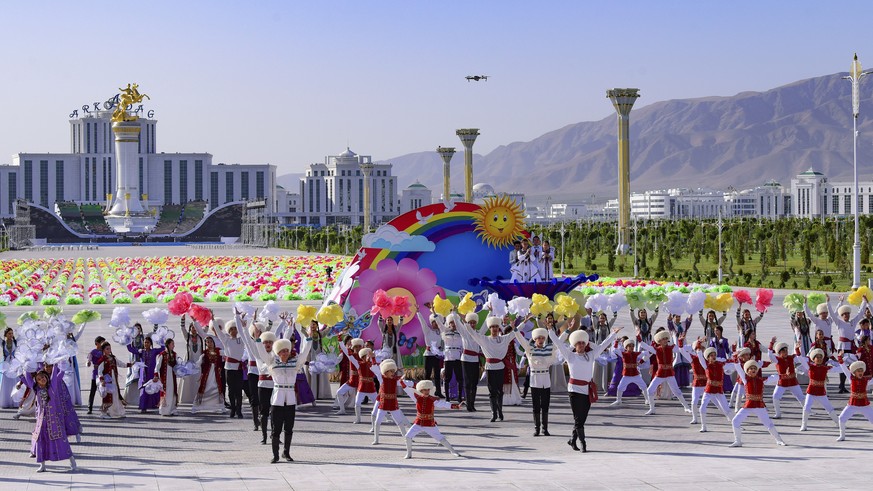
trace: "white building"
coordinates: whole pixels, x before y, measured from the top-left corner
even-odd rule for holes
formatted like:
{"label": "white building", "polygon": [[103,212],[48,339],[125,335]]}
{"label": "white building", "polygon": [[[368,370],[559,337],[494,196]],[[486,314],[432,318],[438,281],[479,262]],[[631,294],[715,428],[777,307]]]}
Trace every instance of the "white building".
{"label": "white building", "polygon": [[774,219],[790,215],[791,209],[791,194],[776,181],[769,181],[762,186],[740,191],[732,190],[724,194],[728,204],[728,216],[735,216]]}
{"label": "white building", "polygon": [[[67,202],[106,205],[110,194],[116,191],[117,166],[111,123],[112,110],[94,110],[79,117],[75,112],[70,122],[70,153],[21,153],[14,155],[11,165],[0,165],[0,217],[14,217],[14,201],[20,198],[53,210],[56,203]],[[155,209],[167,204],[182,204],[192,201],[206,201],[210,210],[231,202],[259,199],[274,203],[275,177],[276,166],[268,164],[214,164],[210,153],[158,153],[156,142],[156,119],[140,118],[138,122],[141,128],[138,146],[138,190],[144,205]]]}
{"label": "white building", "polygon": [[[792,215],[796,217],[813,218],[824,216],[848,216],[854,214],[854,181],[830,181],[821,173],[811,168],[791,180]],[[859,188],[858,208],[859,214],[873,214],[873,181],[867,180],[859,180],[858,184]]]}
{"label": "white building", "polygon": [[400,202],[400,213],[404,213],[432,203],[432,191],[421,183],[417,181],[402,191]]}
{"label": "white building", "polygon": [[338,155],[326,156],[324,163],[311,164],[304,177],[300,179],[299,196],[299,206],[296,214],[288,214],[288,223],[319,226],[338,224],[363,225],[364,219],[364,203],[363,199],[365,180],[361,165],[366,165],[372,168],[370,176],[371,224],[375,227],[390,220],[400,214],[400,202],[398,198],[397,178],[391,174],[392,164],[373,164],[371,156],[359,155],[348,149]]}

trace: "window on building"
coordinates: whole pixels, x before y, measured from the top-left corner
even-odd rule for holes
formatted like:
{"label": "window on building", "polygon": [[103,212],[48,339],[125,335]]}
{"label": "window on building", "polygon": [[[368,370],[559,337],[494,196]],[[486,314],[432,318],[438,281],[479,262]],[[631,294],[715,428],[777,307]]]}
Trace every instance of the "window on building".
{"label": "window on building", "polygon": [[265,188],[265,173],[262,171],[256,171],[256,198],[260,199],[266,197]]}
{"label": "window on building", "polygon": [[210,195],[210,208],[214,208],[219,206],[218,172],[210,172],[210,188],[211,186]]}
{"label": "window on building", "polygon": [[[102,157],[102,178],[103,184],[101,200],[105,198],[106,194],[108,194],[108,180],[107,182],[108,174],[106,157]],[[96,129],[96,124],[95,127]],[[96,142],[95,145],[96,147]]]}
{"label": "window on building", "polygon": [[[358,190],[358,211],[359,213],[363,212],[363,200],[364,194],[363,190],[364,188],[363,183],[364,179],[358,179],[358,185],[359,183]],[[360,172],[359,170],[358,173]]]}
{"label": "window on building", "polygon": [[873,214],[873,195],[868,195],[867,201],[868,205],[868,213]]}
{"label": "window on building", "polygon": [[195,200],[203,200],[203,160],[195,160]]}
{"label": "window on building", "polygon": [[313,180],[309,178],[308,182],[309,192],[309,210],[311,213],[314,209],[314,193]]}
{"label": "window on building", "polygon": [[233,172],[225,172],[225,184],[226,188],[225,197],[225,203],[230,202],[234,200],[234,183]]}
{"label": "window on building", "polygon": [[28,160],[25,160],[24,165],[24,198],[29,201],[33,201],[33,174],[32,161]]}
{"label": "window on building", "polygon": [[64,186],[64,161],[58,160],[56,163],[56,201],[61,202],[65,201]]}
{"label": "window on building", "polygon": [[848,194],[844,196],[844,213],[846,214],[850,214],[852,213],[851,206],[851,195]]}
{"label": "window on building", "polygon": [[92,189],[92,201],[98,201],[97,192],[98,194],[97,185],[97,158],[93,157],[91,160],[92,169],[91,167]]}
{"label": "window on building", "polygon": [[144,182],[144,176],[145,172],[144,165],[144,159],[141,157],[139,157],[139,163],[138,161],[139,171],[139,186],[138,190],[141,197],[145,193]]}
{"label": "window on building", "polygon": [[320,205],[321,203],[321,189],[320,182],[316,181],[315,186],[315,190],[316,192],[315,201],[316,206],[315,211],[320,213],[321,209]]}
{"label": "window on building", "polygon": [[88,156],[85,159],[85,200],[87,201],[90,197],[90,162]]}
{"label": "window on building", "polygon": [[113,172],[112,157],[107,157],[107,162],[108,168],[107,166],[108,179],[109,185],[107,189],[107,193],[110,191],[115,191],[115,186],[113,186]]}
{"label": "window on building", "polygon": [[832,198],[832,206],[831,213],[835,214],[839,214],[839,196],[837,195],[833,195]]}
{"label": "window on building", "polygon": [[42,206],[48,207],[49,203],[49,196],[48,181],[49,183],[48,170],[49,164],[48,160],[40,160],[40,194],[39,201]]}
{"label": "window on building", "polygon": [[863,199],[863,195],[860,195],[859,193],[858,200],[858,212],[861,213],[863,212],[863,203],[864,203]]}
{"label": "window on building", "polygon": [[91,146],[90,148],[91,140],[90,133],[91,127],[90,123],[86,122],[85,124],[86,130],[86,153],[91,153]]}
{"label": "window on building", "polygon": [[188,202],[188,195],[187,182],[188,178],[187,165],[187,160],[180,160],[179,165],[180,179],[179,181],[180,203],[183,204]]}
{"label": "window on building", "polygon": [[164,160],[164,204],[172,204],[172,160]]}
{"label": "window on building", "polygon": [[241,200],[248,200],[250,196],[249,195],[249,172],[240,172],[241,180],[241,185],[240,183],[241,191]]}

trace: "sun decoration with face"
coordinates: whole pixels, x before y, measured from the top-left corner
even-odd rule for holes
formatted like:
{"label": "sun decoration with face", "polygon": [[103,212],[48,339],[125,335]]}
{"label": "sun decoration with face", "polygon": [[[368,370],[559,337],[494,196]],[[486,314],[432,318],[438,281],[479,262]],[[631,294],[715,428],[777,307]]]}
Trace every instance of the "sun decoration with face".
{"label": "sun decoration with face", "polygon": [[512,244],[514,240],[520,237],[524,227],[524,215],[520,206],[506,195],[487,198],[476,212],[475,230],[485,243],[496,248],[501,248]]}

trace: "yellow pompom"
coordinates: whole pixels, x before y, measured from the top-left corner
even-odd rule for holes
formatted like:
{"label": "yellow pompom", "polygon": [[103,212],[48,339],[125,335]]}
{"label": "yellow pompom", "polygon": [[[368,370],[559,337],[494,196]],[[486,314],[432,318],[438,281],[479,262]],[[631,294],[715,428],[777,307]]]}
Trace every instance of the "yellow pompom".
{"label": "yellow pompom", "polygon": [[316,318],[317,310],[315,306],[305,305],[299,305],[297,309],[297,321],[300,326],[308,326],[309,323]]}
{"label": "yellow pompom", "polygon": [[337,304],[332,304],[323,307],[318,311],[317,318],[318,323],[324,325],[333,326],[343,321],[344,317],[344,313],[341,307]]}
{"label": "yellow pompom", "polygon": [[469,313],[474,313],[476,308],[476,303],[472,299],[472,292],[468,292],[464,297],[459,303],[458,308],[458,313],[464,316]]}
{"label": "yellow pompom", "polygon": [[448,316],[454,306],[453,306],[452,302],[437,295],[433,300],[433,312],[439,315],[444,317]]}
{"label": "yellow pompom", "polygon": [[873,296],[873,292],[866,286],[861,286],[855,291],[848,295],[847,299],[848,303],[854,306],[860,306],[865,297],[869,302]]}
{"label": "yellow pompom", "polygon": [[579,311],[580,307],[579,303],[572,297],[566,294],[556,296],[555,313],[561,316],[569,318],[575,316],[578,311]]}
{"label": "yellow pompom", "polygon": [[553,306],[552,304],[545,295],[534,293],[531,298],[532,302],[530,309],[531,314],[539,316],[540,315],[545,315],[553,311]]}
{"label": "yellow pompom", "polygon": [[731,293],[723,293],[718,295],[714,298],[713,305],[713,309],[717,311],[723,312],[729,310],[734,303],[734,299]]}

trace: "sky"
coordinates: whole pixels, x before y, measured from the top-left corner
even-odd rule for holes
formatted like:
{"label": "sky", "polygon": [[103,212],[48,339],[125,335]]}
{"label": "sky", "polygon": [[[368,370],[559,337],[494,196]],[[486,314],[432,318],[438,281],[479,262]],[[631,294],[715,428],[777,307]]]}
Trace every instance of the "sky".
{"label": "sky", "polygon": [[[873,18],[873,2],[867,1],[565,1],[293,1],[7,2],[0,16],[1,71],[0,86],[0,163],[10,163],[17,152],[69,152],[69,113],[85,104],[106,100],[131,81],[152,98],[145,107],[156,111],[158,152],[211,152],[214,162],[277,164],[279,174],[297,172],[347,148],[379,161],[444,145],[462,148],[454,129],[476,127],[481,130],[474,151],[484,154],[501,145],[528,140],[575,122],[599,120],[614,113],[604,91],[613,87],[637,87],[641,92],[636,108],[663,100],[762,91],[806,78],[848,71],[854,52],[873,69],[873,38],[860,20]],[[489,75],[488,81],[466,82],[465,75]]]}

